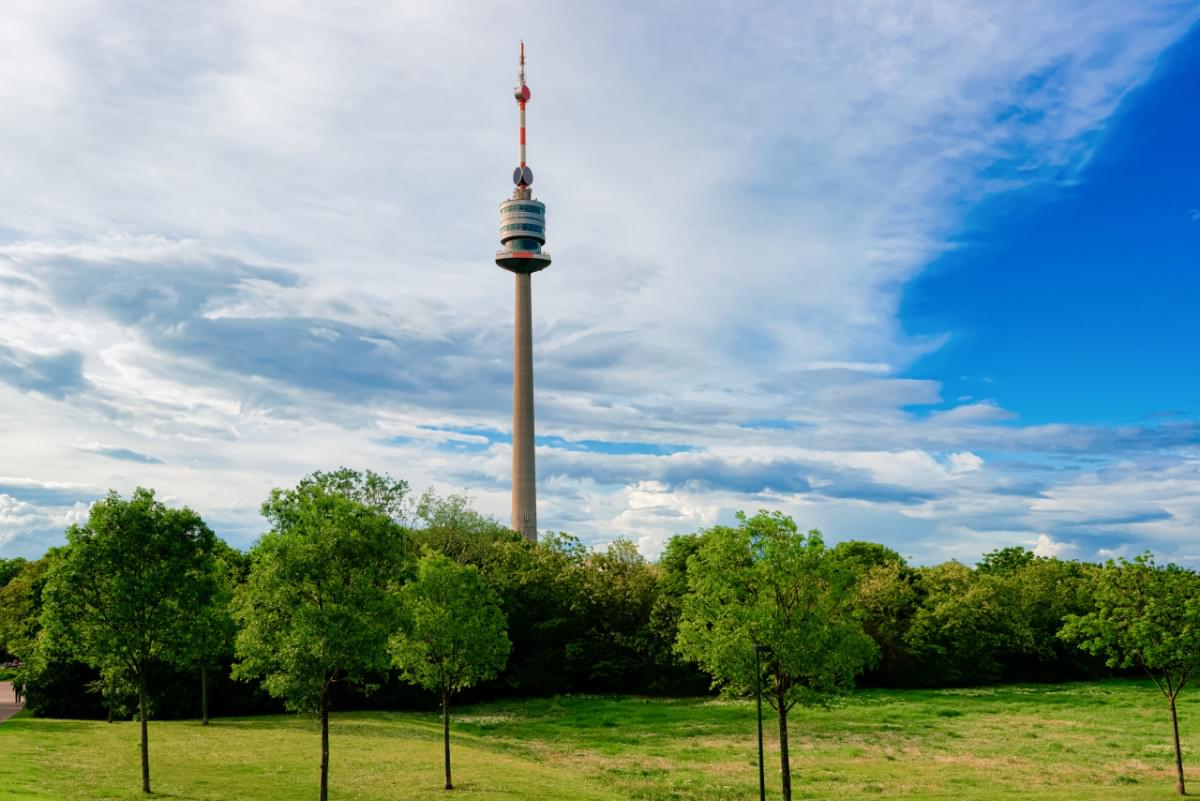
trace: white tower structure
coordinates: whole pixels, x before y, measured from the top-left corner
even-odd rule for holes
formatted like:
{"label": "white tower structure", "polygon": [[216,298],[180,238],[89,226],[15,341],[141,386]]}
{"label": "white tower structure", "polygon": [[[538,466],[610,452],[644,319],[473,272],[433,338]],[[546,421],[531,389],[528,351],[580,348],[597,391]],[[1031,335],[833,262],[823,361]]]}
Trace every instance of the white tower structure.
{"label": "white tower structure", "polygon": [[526,135],[525,112],[531,93],[525,81],[525,58],[523,41],[520,47],[519,83],[514,91],[519,110],[519,163],[513,174],[515,189],[511,198],[500,205],[501,224],[500,235],[502,249],[496,255],[496,264],[515,274],[514,376],[513,391],[512,463],[512,528],[531,541],[537,540],[536,488],[531,308],[531,274],[550,266],[551,256],[542,250],[545,244],[545,204],[532,197],[533,174],[526,161]]}

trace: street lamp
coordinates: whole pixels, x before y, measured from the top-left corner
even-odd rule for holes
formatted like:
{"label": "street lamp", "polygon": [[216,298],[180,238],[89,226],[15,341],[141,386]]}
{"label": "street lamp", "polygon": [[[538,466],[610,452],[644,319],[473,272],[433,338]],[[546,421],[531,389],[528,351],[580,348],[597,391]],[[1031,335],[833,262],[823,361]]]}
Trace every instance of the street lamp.
{"label": "street lamp", "polygon": [[761,688],[761,656],[769,652],[769,647],[760,645],[755,647],[757,717],[758,735],[758,759],[759,781],[759,793],[760,801],[765,801],[765,781],[763,747],[762,693]]}

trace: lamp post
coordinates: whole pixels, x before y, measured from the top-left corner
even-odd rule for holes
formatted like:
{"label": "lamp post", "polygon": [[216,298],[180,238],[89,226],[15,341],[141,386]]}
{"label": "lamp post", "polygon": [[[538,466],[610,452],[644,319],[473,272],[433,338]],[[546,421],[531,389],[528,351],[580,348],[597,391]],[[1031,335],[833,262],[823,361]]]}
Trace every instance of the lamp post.
{"label": "lamp post", "polygon": [[763,747],[762,691],[761,684],[761,656],[769,651],[768,647],[759,645],[755,647],[757,719],[758,735],[758,760],[759,782],[759,793],[760,801],[765,801],[765,781]]}

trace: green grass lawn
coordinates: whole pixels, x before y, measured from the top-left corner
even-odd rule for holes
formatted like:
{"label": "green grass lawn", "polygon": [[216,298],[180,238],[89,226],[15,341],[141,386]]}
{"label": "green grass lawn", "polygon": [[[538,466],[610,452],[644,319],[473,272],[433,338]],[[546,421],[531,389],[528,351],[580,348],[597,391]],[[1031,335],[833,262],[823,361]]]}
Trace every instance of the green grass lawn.
{"label": "green grass lawn", "polygon": [[[907,799],[1173,799],[1173,769],[1166,707],[1152,686],[1134,681],[933,691],[864,691],[827,710],[796,710],[790,719],[795,796],[814,799],[902,798]],[[573,696],[553,699],[488,703],[458,710],[453,732],[456,791],[450,796],[477,799],[716,801],[757,797],[753,705],[749,702]],[[151,722],[152,775],[157,795],[178,799],[248,801],[316,798],[319,733],[314,721],[289,716],[216,720],[207,728],[193,722]],[[23,713],[0,726],[0,800],[139,798],[137,724],[34,719]],[[331,799],[441,799],[440,718],[430,713],[348,713],[334,716],[331,734]],[[1200,693],[1184,695],[1180,708],[1186,759],[1200,760]],[[779,798],[777,741],[768,736],[768,797]],[[1200,762],[1188,772],[1200,793]]]}

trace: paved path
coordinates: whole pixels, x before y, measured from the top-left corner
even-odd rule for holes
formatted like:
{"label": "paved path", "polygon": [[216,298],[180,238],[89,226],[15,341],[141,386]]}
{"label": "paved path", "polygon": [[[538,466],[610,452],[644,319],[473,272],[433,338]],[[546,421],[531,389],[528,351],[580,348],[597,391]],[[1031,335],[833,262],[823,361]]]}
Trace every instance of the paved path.
{"label": "paved path", "polygon": [[0,683],[0,722],[2,722],[22,709],[23,705],[16,702],[11,683],[6,681]]}

